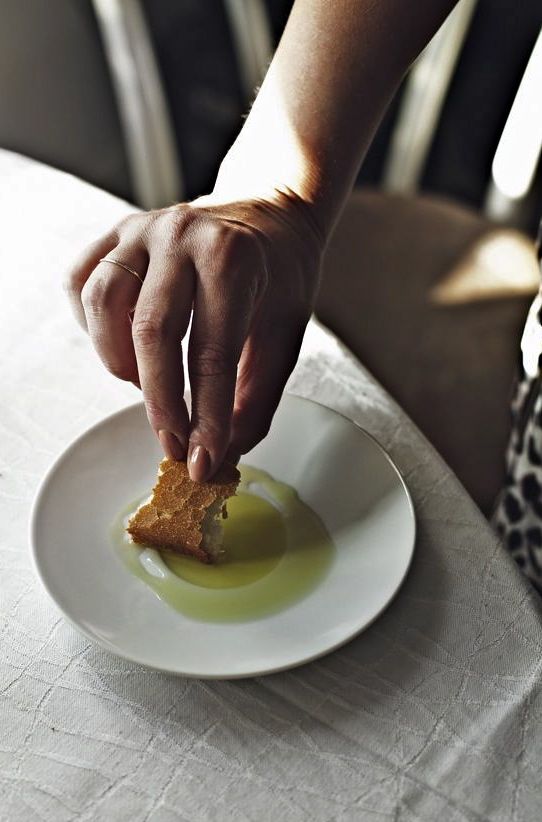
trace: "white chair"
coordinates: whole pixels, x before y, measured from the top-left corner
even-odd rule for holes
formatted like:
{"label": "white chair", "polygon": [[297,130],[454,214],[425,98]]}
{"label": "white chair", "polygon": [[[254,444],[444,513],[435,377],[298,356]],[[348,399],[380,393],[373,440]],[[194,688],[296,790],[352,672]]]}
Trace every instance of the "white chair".
{"label": "white chair", "polygon": [[[117,100],[136,202],[147,209],[163,206],[183,199],[184,191],[182,170],[167,101],[140,0],[92,0],[102,37],[105,51]],[[259,0],[225,0],[225,5],[234,41],[241,79],[248,104],[264,75],[272,55],[272,41],[264,3]]]}

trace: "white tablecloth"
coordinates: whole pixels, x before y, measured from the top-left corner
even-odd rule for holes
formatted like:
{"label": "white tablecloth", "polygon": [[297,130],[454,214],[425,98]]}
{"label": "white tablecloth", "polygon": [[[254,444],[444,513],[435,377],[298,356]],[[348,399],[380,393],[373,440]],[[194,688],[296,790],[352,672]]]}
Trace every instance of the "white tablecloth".
{"label": "white tablecloth", "polygon": [[290,388],[332,406],[364,426],[391,452],[411,488],[417,512],[419,535],[411,572],[395,601],[370,629],[342,649],[301,669],[253,680],[229,682],[190,681],[146,671],[103,652],[68,626],[38,585],[30,566],[27,536],[29,506],[39,480],[55,455],[77,434],[104,415],[137,398],[136,389],[107,375],[72,319],[61,289],[61,276],[73,254],[129,211],[129,206],[73,178],[5,152],[0,154],[0,464],[0,818],[9,822],[96,820],[152,822],[351,820],[438,820],[539,820],[542,816],[540,777],[542,750],[540,668],[542,637],[539,602],[497,542],[472,501],[427,442],[366,371],[317,325],[311,325]]}

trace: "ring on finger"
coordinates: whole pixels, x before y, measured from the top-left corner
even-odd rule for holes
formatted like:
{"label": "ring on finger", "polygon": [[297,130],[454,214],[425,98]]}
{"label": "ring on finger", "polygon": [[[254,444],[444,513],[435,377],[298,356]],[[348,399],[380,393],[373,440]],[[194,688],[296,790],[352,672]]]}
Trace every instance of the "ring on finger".
{"label": "ring on finger", "polygon": [[108,256],[100,259],[100,263],[106,262],[117,266],[122,268],[134,276],[139,280],[142,285],[144,281],[144,277],[135,270],[123,262],[112,257]]}

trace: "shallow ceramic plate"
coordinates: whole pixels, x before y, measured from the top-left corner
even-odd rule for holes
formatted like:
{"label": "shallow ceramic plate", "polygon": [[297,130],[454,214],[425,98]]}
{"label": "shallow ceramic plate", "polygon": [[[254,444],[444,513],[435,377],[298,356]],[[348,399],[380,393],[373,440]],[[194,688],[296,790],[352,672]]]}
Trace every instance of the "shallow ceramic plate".
{"label": "shallow ceramic plate", "polygon": [[34,563],[43,584],[62,612],[79,630],[106,649],[129,660],[171,673],[202,678],[235,678],[274,672],[307,662],[338,647],[367,627],[387,606],[405,577],[414,549],[415,523],[412,502],[399,472],[381,447],[359,427],[324,406],[289,395],[283,397],[268,437],[242,460],[295,487],[302,499],[319,514],[338,548],[328,574],[306,597],[277,614],[247,622],[218,624],[189,620],[158,599],[151,589],[124,568],[110,545],[109,532],[114,518],[130,501],[143,497],[153,485],[161,450],[148,426],[143,404],[133,405],[103,420],[71,444],[48,472],[36,496],[31,521],[31,540]]}

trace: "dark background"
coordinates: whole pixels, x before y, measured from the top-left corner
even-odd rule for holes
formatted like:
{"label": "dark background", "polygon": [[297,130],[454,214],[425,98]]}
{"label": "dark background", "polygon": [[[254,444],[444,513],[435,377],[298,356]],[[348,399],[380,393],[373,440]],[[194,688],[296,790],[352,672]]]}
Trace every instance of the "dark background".
{"label": "dark background", "polygon": [[[127,199],[134,199],[115,100],[98,28],[91,4],[85,0],[0,0],[0,145],[74,173]],[[479,0],[423,174],[422,189],[450,196],[474,207],[481,206],[489,179],[492,159],[516,90],[542,23],[541,0]],[[221,158],[238,131],[249,103],[244,97],[226,15],[221,0],[146,0],[144,6],[171,110],[188,198],[209,190]],[[392,104],[362,168],[358,181],[375,185],[379,183],[397,108],[397,100]],[[291,0],[266,0],[276,42],[279,38],[290,8]],[[534,230],[537,214],[542,208],[539,182],[529,204],[526,227]]]}

